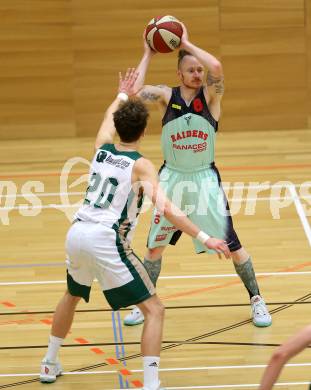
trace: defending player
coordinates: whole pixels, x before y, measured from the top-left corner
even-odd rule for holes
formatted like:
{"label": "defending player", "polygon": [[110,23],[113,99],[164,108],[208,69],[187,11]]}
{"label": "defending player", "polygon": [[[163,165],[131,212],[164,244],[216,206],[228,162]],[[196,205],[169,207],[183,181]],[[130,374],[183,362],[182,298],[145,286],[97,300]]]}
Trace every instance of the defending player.
{"label": "defending player", "polygon": [[[261,327],[269,326],[272,322],[271,317],[260,294],[253,267],[251,257],[241,245],[233,226],[227,199],[222,207],[227,208],[227,217],[224,221],[223,212],[220,206],[223,193],[220,176],[214,162],[214,154],[215,138],[221,111],[221,101],[224,91],[224,78],[222,65],[214,56],[191,43],[188,38],[187,30],[183,24],[183,35],[181,39],[181,49],[179,53],[177,74],[180,80],[180,86],[172,88],[165,85],[152,86],[143,84],[150,60],[155,53],[149,47],[144,39],[144,54],[138,68],[139,76],[135,86],[139,96],[146,102],[157,103],[163,112],[162,127],[162,149],[165,161],[160,173],[160,181],[165,183],[168,197],[173,201],[174,196],[180,189],[179,183],[185,183],[185,190],[182,197],[183,203],[178,205],[182,210],[185,205],[194,205],[195,209],[188,217],[204,230],[208,226],[212,227],[211,233],[219,237],[226,227],[225,238],[228,244],[236,271],[243,282],[249,294],[252,310],[252,317],[254,325]],[[160,273],[163,250],[168,244],[175,245],[181,234],[178,227],[168,221],[155,210],[151,226],[144,263],[152,280],[155,285]],[[144,318],[139,309],[135,308],[124,318],[124,325],[135,325],[143,322]],[[195,248],[197,253],[208,251],[195,239]],[[208,71],[205,83],[205,67]]]}
{"label": "defending player", "polygon": [[[83,206],[76,212],[75,220],[68,232],[66,241],[67,261],[67,290],[56,308],[47,352],[42,362],[40,378],[41,382],[54,382],[62,370],[58,357],[58,351],[71,327],[76,307],[81,297],[88,303],[92,281],[97,279],[109,304],[114,310],[136,304],[144,314],[146,320],[142,334],[141,348],[144,367],[144,390],[156,390],[160,388],[158,374],[164,314],[164,308],[156,294],[154,286],[144,266],[130,247],[132,237],[145,193],[157,207],[170,221],[192,237],[196,237],[207,247],[224,254],[227,259],[230,255],[225,241],[210,237],[189,220],[184,214],[169,201],[159,187],[157,173],[151,162],[138,153],[138,146],[147,124],[148,112],[144,104],[139,100],[127,100],[132,93],[137,74],[130,69],[123,80],[120,76],[119,94],[107,111],[106,115],[95,142],[96,152],[91,164],[89,183]],[[120,139],[118,144],[112,144],[116,129]],[[126,101],[119,106],[122,99]]]}
{"label": "defending player", "polygon": [[[311,342],[311,325],[308,325],[290,338],[286,342],[276,349],[271,358],[261,380],[259,390],[271,390],[273,386],[278,378],[285,364],[293,357],[309,346]],[[309,388],[311,388],[311,384]]]}

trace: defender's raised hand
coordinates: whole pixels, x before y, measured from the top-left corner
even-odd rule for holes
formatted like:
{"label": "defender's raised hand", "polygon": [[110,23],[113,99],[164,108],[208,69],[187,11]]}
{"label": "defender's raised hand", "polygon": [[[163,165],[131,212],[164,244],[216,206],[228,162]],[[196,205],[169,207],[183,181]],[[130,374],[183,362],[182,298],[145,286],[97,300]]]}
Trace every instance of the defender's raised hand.
{"label": "defender's raised hand", "polygon": [[119,72],[119,87],[118,89],[119,93],[124,93],[129,96],[131,96],[135,94],[134,87],[136,81],[138,77],[138,73],[135,68],[128,68],[124,77],[123,77],[121,72]]}

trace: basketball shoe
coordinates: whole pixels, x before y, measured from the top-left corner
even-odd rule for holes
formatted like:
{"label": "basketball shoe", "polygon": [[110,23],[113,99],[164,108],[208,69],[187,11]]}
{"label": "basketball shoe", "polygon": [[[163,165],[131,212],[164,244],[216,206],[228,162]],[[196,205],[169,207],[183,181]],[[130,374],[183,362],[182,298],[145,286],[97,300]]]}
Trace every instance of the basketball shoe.
{"label": "basketball shoe", "polygon": [[[258,295],[253,297],[252,297],[251,301],[252,315],[253,324],[258,327],[269,327],[272,323],[272,319],[270,314],[263,299]],[[144,317],[142,313],[139,308],[135,307],[124,319],[124,325],[131,326],[137,325],[143,323]]]}
{"label": "basketball shoe", "polygon": [[44,359],[41,363],[40,381],[43,383],[52,383],[56,381],[57,377],[61,375],[62,373],[62,367],[60,363],[61,362],[55,361],[57,362],[52,362],[45,360]]}
{"label": "basketball shoe", "polygon": [[123,323],[128,326],[132,326],[140,324],[144,322],[144,316],[140,309],[138,307],[134,307],[131,312],[131,313],[127,315],[124,319]]}
{"label": "basketball shoe", "polygon": [[[156,390],[166,390],[166,388],[162,387],[160,387],[161,382],[159,382],[159,384]],[[150,388],[145,386],[145,387],[142,388],[142,390],[153,390],[151,389]]]}
{"label": "basketball shoe", "polygon": [[[162,387],[158,387],[157,390],[166,390],[166,388]],[[152,390],[147,387],[143,387],[142,390]]]}
{"label": "basketball shoe", "polygon": [[253,324],[258,327],[267,327],[271,325],[272,323],[272,319],[270,314],[263,299],[258,295],[251,297],[252,318]]}

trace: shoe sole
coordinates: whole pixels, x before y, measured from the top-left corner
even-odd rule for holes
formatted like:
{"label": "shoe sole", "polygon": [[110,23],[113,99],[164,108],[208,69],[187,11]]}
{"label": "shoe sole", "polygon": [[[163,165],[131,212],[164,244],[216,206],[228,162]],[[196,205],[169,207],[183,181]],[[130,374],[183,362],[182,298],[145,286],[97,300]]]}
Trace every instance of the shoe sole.
{"label": "shoe sole", "polygon": [[40,382],[42,383],[51,384],[49,383],[54,383],[57,379],[58,377],[62,375],[62,371],[60,371],[56,376],[55,380],[54,378],[41,377],[40,375],[39,379],[40,377]]}
{"label": "shoe sole", "polygon": [[124,321],[123,324],[126,326],[133,326],[141,324],[144,322],[144,318],[143,320],[134,322],[128,322]]}
{"label": "shoe sole", "polygon": [[254,326],[262,328],[264,327],[268,327],[272,325],[272,321],[269,323],[257,323],[253,322]]}
{"label": "shoe sole", "polygon": [[40,378],[40,382],[42,383],[49,384],[53,383],[57,380],[55,379],[51,379],[51,380]]}

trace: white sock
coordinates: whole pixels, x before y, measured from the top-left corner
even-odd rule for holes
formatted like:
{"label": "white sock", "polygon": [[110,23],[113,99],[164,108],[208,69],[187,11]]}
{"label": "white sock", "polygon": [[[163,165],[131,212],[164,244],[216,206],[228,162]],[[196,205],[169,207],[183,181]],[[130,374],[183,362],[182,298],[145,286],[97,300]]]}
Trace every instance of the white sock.
{"label": "white sock", "polygon": [[63,338],[59,338],[55,336],[50,335],[49,338],[49,340],[48,349],[44,359],[45,360],[52,362],[55,362],[57,359],[58,352],[64,340]]}
{"label": "white sock", "polygon": [[157,390],[159,386],[159,373],[158,375],[159,369],[160,357],[158,356],[145,356],[143,357],[144,379],[144,387],[148,389],[149,390]]}

